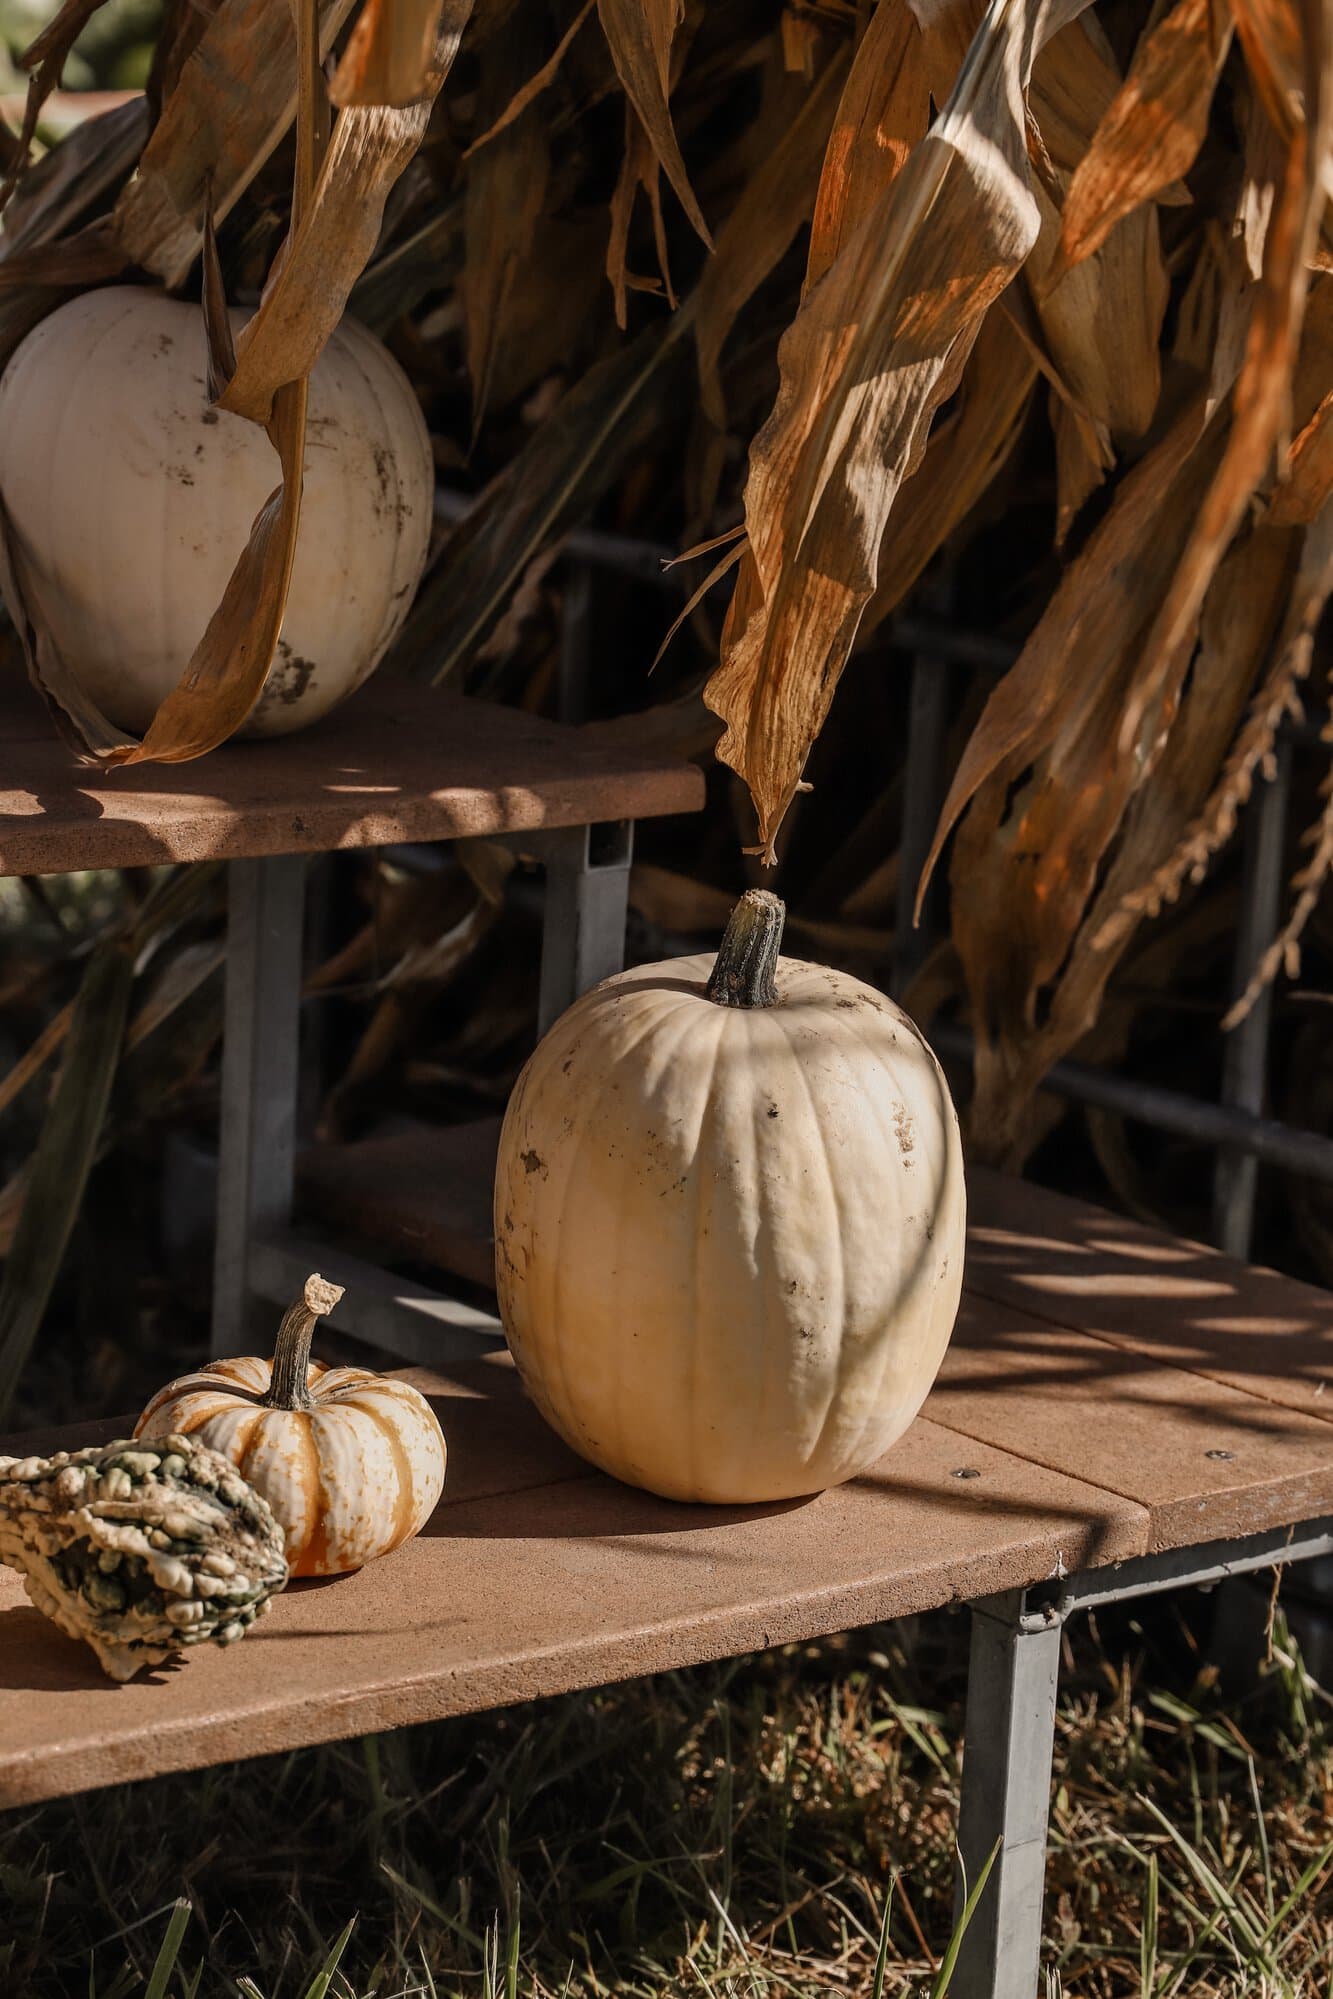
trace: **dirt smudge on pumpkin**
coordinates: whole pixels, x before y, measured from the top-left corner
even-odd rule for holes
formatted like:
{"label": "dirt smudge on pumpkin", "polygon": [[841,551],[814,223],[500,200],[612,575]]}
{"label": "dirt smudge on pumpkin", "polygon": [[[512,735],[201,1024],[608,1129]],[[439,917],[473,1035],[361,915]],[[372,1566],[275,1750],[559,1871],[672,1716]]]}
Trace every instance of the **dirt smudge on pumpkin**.
{"label": "dirt smudge on pumpkin", "polygon": [[527,1174],[541,1173],[543,1177],[547,1177],[548,1171],[546,1163],[534,1148],[530,1147],[519,1156]]}

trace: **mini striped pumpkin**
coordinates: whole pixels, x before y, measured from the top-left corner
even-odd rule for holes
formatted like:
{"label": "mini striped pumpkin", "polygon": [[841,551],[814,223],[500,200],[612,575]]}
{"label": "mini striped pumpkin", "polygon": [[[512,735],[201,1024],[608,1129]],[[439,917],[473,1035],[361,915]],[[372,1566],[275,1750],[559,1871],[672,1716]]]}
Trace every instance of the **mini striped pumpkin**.
{"label": "mini striped pumpkin", "polygon": [[402,1379],[350,1366],[331,1367],[309,1360],[314,1328],[343,1295],[341,1289],[314,1275],[282,1321],[272,1362],[253,1355],[216,1361],[171,1383],[152,1399],[136,1424],[135,1437],[192,1436],[230,1460],[268,1503],[285,1532],[287,1559],[292,1577],[336,1574],[356,1569],[419,1533],[441,1497],[447,1452],[440,1425],[423,1394]]}

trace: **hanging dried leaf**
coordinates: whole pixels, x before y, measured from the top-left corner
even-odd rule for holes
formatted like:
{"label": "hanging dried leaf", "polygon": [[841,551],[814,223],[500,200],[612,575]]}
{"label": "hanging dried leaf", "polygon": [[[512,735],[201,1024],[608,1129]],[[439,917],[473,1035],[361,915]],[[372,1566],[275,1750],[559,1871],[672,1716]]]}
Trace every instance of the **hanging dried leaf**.
{"label": "hanging dried leaf", "polygon": [[[611,223],[606,258],[606,274],[612,289],[617,324],[623,332],[628,326],[628,290],[656,293],[664,291],[673,311],[678,302],[671,280],[660,188],[661,165],[649,136],[631,103],[625,102],[624,137],[621,166],[610,206]],[[648,278],[631,273],[628,266],[628,241],[637,193],[642,188],[648,198],[660,278]]]}
{"label": "hanging dried leaf", "polygon": [[[221,223],[290,127],[296,112],[296,39],[290,6],[267,0],[224,0],[183,68],[138,168],[115,209],[115,231],[128,258],[172,287],[183,282],[202,247],[206,207],[211,199],[215,221]],[[350,12],[354,0],[320,0],[320,53],[325,56]]]}
{"label": "hanging dried leaf", "polygon": [[449,1],[431,0],[365,0],[330,86],[330,101],[339,108],[406,107],[435,92],[430,83],[437,66],[437,39]]}
{"label": "hanging dried leaf", "polygon": [[389,659],[393,665],[439,682],[456,672],[499,618],[526,569],[538,552],[583,517],[614,481],[671,408],[691,313],[688,305],[661,328],[653,328],[591,369],[562,399],[481,498],[445,546],[442,557],[428,577]]}
{"label": "hanging dried leaf", "polygon": [[502,111],[470,144],[463,155],[466,160],[502,133],[547,89],[558,73],[571,44],[592,11],[596,0],[584,0],[547,61],[516,91]]}
{"label": "hanging dried leaf", "polygon": [[706,267],[699,288],[696,331],[701,395],[707,417],[721,430],[727,421],[718,366],[723,346],[743,307],[778,263],[811,213],[819,168],[846,73],[846,62],[839,57],[829,62],[792,117],[786,92],[773,93],[775,120],[770,142],[763,147],[758,168],[746,181],[742,195],[717,236],[716,254]]}
{"label": "hanging dried leaf", "polygon": [[599,16],[616,71],[656,157],[699,236],[711,248],[710,234],[693,192],[674,131],[669,106],[673,42],[683,17],[683,0],[598,0]]}
{"label": "hanging dried leaf", "polygon": [[998,307],[987,314],[960,383],[957,406],[932,432],[918,471],[913,475],[907,502],[892,513],[880,552],[875,594],[865,614],[861,636],[878,626],[904,599],[951,534],[965,520],[1002,467],[1017,440],[1030,404],[1037,371],[1010,318]]}
{"label": "hanging dried leaf", "polygon": [[879,549],[896,494],[920,459],[933,409],[953,387],[981,319],[1036,241],[1040,218],[1029,186],[1022,87],[1035,52],[1033,24],[1017,0],[992,0],[944,111],[803,302],[778,351],[782,382],[776,407],[751,449],[745,504],[749,543],[723,635],[722,659],[705,697],[727,725],[717,754],[746,779],[756,806],[763,856],[772,862],[776,832],[800,781],[806,753],[821,728],[875,582]]}
{"label": "hanging dried leaf", "polygon": [[7,260],[19,251],[55,240],[126,176],[138,158],[148,134],[148,110],[144,99],[132,98],[101,115],[81,122],[34,166],[27,171],[7,207],[0,237],[0,260]]}
{"label": "hanging dried leaf", "polygon": [[1034,1076],[1053,1058],[1049,1036],[1039,1029],[1038,999],[1060,976],[1142,770],[1117,754],[1118,724],[1138,670],[1139,637],[1169,585],[1194,509],[1224,449],[1223,423],[1203,426],[1199,409],[1190,410],[1123,483],[1110,511],[1064,578],[1017,664],[995,690],[968,746],[935,842],[968,796],[972,799],[956,839],[951,875],[953,929],[972,998],[977,1047],[972,1140],[988,1159],[1007,1159],[1023,1122]]}
{"label": "hanging dried leaf", "polygon": [[930,87],[923,60],[921,30],[907,5],[877,5],[859,44],[827,145],[816,198],[806,276],[807,286],[816,283],[901,171],[911,151],[924,135],[929,121]]}
{"label": "hanging dried leaf", "polygon": [[1271,754],[1277,730],[1285,718],[1299,712],[1298,688],[1309,674],[1316,628],[1333,586],[1333,503],[1327,504],[1304,538],[1299,566],[1285,606],[1282,627],[1250,714],[1203,806],[1185,831],[1173,853],[1139,886],[1124,888],[1118,908],[1105,914],[1095,939],[1098,948],[1112,948],[1125,926],[1177,899],[1187,879],[1199,879],[1212,856],[1233,836],[1240,811],[1250,797],[1255,773]]}
{"label": "hanging dried leaf", "polygon": [[1089,148],[1075,170],[1063,211],[1061,240],[1051,276],[1055,277],[1098,250],[1121,219],[1168,188],[1192,167],[1203,137],[1217,77],[1231,40],[1232,20],[1227,0],[1180,0],[1146,30],[1137,45],[1127,77],[1100,121]]}
{"label": "hanging dried leaf", "polygon": [[59,83],[64,66],[74,44],[104,0],[64,0],[57,14],[25,49],[19,59],[21,67],[30,73],[22,126],[10,151],[14,163],[0,184],[0,208],[4,207],[12,193],[35,136],[42,108]]}
{"label": "hanging dried leaf", "polygon": [[[1104,437],[1139,437],[1152,421],[1160,389],[1159,340],[1169,292],[1154,207],[1146,205],[1123,217],[1088,257],[1062,273],[1055,259],[1071,180],[1093,141],[1100,110],[1113,100],[1120,81],[1114,59],[1095,25],[1086,18],[1072,23],[1047,44],[1034,66],[1029,102],[1044,144],[1049,174],[1034,176],[1034,190],[1042,215],[1042,228],[1023,274],[1065,397],[1084,421],[1078,427],[1090,471],[1094,437],[1099,460],[1105,457]],[[1062,492],[1062,512],[1074,512],[1074,495],[1067,485]]]}
{"label": "hanging dried leaf", "polygon": [[1333,130],[1333,32],[1323,22],[1307,53],[1312,71],[1307,99],[1308,120],[1293,131],[1280,189],[1265,238],[1263,272],[1256,293],[1243,360],[1233,394],[1234,415],[1226,453],[1204,498],[1170,591],[1146,640],[1143,674],[1122,722],[1122,746],[1127,756],[1149,757],[1159,736],[1161,715],[1170,702],[1173,664],[1224,552],[1281,445],[1290,422],[1291,390],[1310,275],[1310,258],[1325,202],[1323,171]]}
{"label": "hanging dried leaf", "polygon": [[[461,279],[466,352],[472,387],[474,441],[489,401],[491,379],[511,293],[531,250],[546,191],[550,151],[542,116],[534,107],[509,123],[500,137],[469,160],[464,195],[465,259]],[[513,100],[519,79],[531,73],[531,49],[525,19],[503,12],[481,49],[482,79],[478,115],[487,125]]]}

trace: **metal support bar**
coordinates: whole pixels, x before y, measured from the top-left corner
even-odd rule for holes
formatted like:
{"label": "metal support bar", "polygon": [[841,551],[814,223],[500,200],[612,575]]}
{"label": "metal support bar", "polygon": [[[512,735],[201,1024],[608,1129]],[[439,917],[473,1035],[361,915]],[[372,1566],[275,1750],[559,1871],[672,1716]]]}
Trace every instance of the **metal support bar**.
{"label": "metal support bar", "polygon": [[1211,1586],[1227,1578],[1270,1566],[1314,1560],[1333,1552],[1333,1518],[1327,1517],[1235,1540],[1179,1549],[1137,1558],[1073,1576],[1065,1581],[1028,1590],[1023,1621],[1034,1626],[1060,1622],[1075,1611],[1159,1593],[1176,1587]]}
{"label": "metal support bar", "polygon": [[[1279,927],[1283,882],[1285,839],[1293,755],[1289,741],[1275,745],[1273,777],[1258,786],[1246,811],[1240,918],[1236,937],[1233,976],[1233,999],[1243,993],[1262,954]],[[1264,1107],[1273,994],[1271,985],[1264,988],[1247,1016],[1225,1040],[1221,1102],[1257,1116]],[[1253,1154],[1230,1146],[1220,1149],[1214,1166],[1213,1233],[1217,1246],[1241,1260],[1250,1257],[1259,1162]]]}
{"label": "metal support bar", "polygon": [[1033,1999],[1038,1985],[1048,1810],[1059,1660],[1064,1622],[1075,1611],[1188,1586],[1206,1586],[1259,1568],[1325,1559],[1333,1552],[1333,1517],[1325,1517],[1236,1539],[1148,1555],[973,1602],[959,1837],[959,1873],[955,1899],[955,1915],[993,1852],[996,1860],[961,1947],[949,1999]]}
{"label": "metal support bar", "polygon": [[956,1912],[993,1852],[997,1857],[965,1936],[950,1989],[951,1999],[1033,1999],[1038,1987],[1046,1845],[1061,1634],[1060,1621],[1033,1629],[1023,1624],[1023,1592],[1014,1592],[973,1609],[959,1834],[959,1875]]}
{"label": "metal support bar", "polygon": [[[1055,1064],[1038,1087],[1069,1100],[1091,1104],[1207,1145],[1231,1145],[1263,1160],[1324,1183],[1333,1183],[1333,1139],[1235,1108],[1199,1099],[1086,1064],[1068,1061]],[[929,1039],[938,1051],[970,1060],[974,1049],[971,1031],[955,1022],[936,1019],[930,1024]]]}
{"label": "metal support bar", "polygon": [[294,1177],[305,872],[304,856],[282,856],[230,864],[218,1205],[211,1352],[216,1355],[247,1351],[249,1292],[248,1247],[255,1235],[279,1229],[290,1219]]}
{"label": "metal support bar", "polygon": [[407,1361],[435,1366],[477,1357],[503,1343],[503,1328],[495,1315],[451,1299],[347,1253],[321,1239],[285,1233],[252,1242],[248,1264],[249,1285],[253,1294],[285,1309],[299,1295],[308,1275],[315,1271],[346,1289],[349,1297],[335,1309],[330,1323],[366,1344]]}
{"label": "metal support bar", "polygon": [[539,1033],[543,1034],[578,996],[623,967],[633,827],[629,821],[556,830],[527,842],[545,864],[546,878],[539,1002]]}

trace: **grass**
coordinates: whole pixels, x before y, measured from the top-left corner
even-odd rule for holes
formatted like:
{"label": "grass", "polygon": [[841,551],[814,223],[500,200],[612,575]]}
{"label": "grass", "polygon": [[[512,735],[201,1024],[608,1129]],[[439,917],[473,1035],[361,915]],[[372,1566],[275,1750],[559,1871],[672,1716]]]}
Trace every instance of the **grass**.
{"label": "grass", "polygon": [[[467,1720],[85,1796],[0,1819],[0,1989],[8,1999],[213,1999],[525,1999],[782,1998],[942,1994],[947,1985],[965,1622],[944,1614],[915,1623]],[[1289,1999],[1333,1992],[1333,1737],[1328,1704],[1278,1625],[1274,1659],[1256,1692],[1226,1699],[1204,1657],[1209,1623],[1201,1599],[1187,1598],[1144,1621],[1084,1622],[1072,1632],[1058,1731],[1046,1921],[1046,1991],[1084,1999],[1220,1995]]]}

